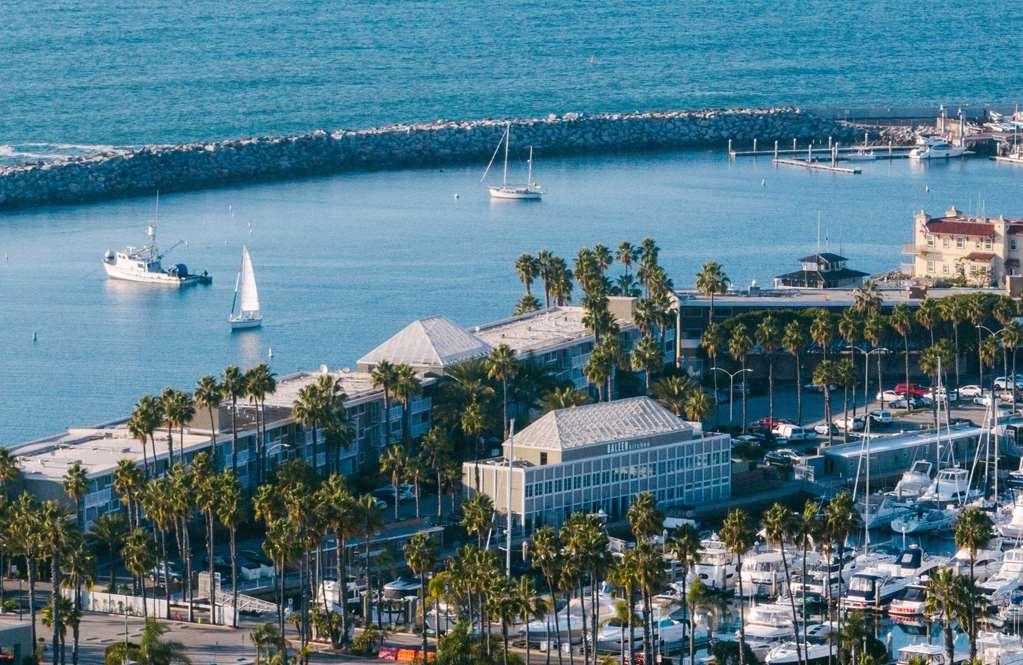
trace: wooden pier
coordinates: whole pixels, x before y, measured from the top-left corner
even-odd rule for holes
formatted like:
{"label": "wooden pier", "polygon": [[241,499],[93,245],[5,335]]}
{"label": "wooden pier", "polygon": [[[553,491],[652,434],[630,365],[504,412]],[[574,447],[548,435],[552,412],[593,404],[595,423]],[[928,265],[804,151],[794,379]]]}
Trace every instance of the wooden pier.
{"label": "wooden pier", "polygon": [[850,174],[860,174],[862,169],[837,166],[832,163],[828,163],[795,159],[780,158],[772,160],[775,165],[795,166],[814,170],[837,173]]}
{"label": "wooden pier", "polygon": [[781,159],[805,155],[808,162],[814,162],[816,157],[821,157],[833,163],[837,161],[854,161],[847,156],[858,154],[862,151],[869,151],[873,157],[865,161],[908,158],[913,146],[896,146],[890,141],[887,146],[863,144],[843,146],[829,140],[827,145],[811,143],[804,147],[800,147],[794,139],[791,148],[782,148],[778,141],[774,141],[773,148],[765,149],[758,149],[758,140],[753,140],[752,150],[734,150],[732,140],[728,140],[728,155],[731,160],[740,157],[751,157],[755,158],[761,156],[771,157],[776,162]]}

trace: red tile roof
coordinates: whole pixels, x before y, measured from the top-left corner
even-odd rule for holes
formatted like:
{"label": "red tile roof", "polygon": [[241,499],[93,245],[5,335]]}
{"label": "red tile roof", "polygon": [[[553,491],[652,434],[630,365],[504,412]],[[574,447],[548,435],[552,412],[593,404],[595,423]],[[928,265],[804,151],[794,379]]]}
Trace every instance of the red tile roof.
{"label": "red tile roof", "polygon": [[953,220],[942,218],[936,218],[927,222],[926,227],[930,233],[973,236],[982,236],[993,237],[995,233],[994,225],[989,223],[975,222]]}
{"label": "red tile roof", "polygon": [[990,261],[994,257],[994,253],[980,252],[973,252],[964,257],[968,260],[975,261]]}

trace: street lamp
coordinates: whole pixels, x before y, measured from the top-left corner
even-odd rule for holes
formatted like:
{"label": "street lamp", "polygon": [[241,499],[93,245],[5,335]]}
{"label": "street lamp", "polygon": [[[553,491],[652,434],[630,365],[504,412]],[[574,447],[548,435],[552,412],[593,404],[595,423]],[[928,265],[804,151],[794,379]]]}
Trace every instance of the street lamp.
{"label": "street lamp", "polygon": [[[1007,326],[995,331],[988,327],[981,324],[977,324],[978,334],[978,351],[980,347],[981,337],[981,330],[987,330],[991,336],[996,337],[1000,335],[1004,336],[1008,331]],[[1007,348],[1003,339],[1002,343],[1003,357],[1003,378],[1007,384],[1009,380],[1008,369]],[[1011,389],[1013,412],[1015,412],[1016,402],[1016,393],[1017,381],[1014,373],[1011,382]],[[993,405],[995,401],[995,387],[993,379],[991,391],[991,400]],[[983,364],[979,361],[979,370],[981,378],[983,371]],[[983,392],[983,381],[980,377],[980,384],[981,392]]]}
{"label": "street lamp", "polygon": [[[868,351],[851,344],[845,347],[851,351],[858,351],[863,354],[865,358],[864,375],[864,403],[865,413],[869,403],[869,356],[872,354],[885,354],[890,353],[890,350],[884,347],[877,347]],[[884,410],[884,391],[879,368],[878,377],[878,384],[880,397],[880,408]],[[854,412],[855,410],[855,401],[854,403]],[[908,402],[908,394],[907,396],[907,404]]]}
{"label": "street lamp", "polygon": [[[734,386],[734,378],[739,375],[745,372],[752,373],[754,370],[746,368],[737,370],[734,372],[730,372],[722,368],[713,365],[710,370],[723,372],[729,379],[729,424],[733,426],[733,408]],[[715,395],[715,400],[717,399],[717,395]]]}

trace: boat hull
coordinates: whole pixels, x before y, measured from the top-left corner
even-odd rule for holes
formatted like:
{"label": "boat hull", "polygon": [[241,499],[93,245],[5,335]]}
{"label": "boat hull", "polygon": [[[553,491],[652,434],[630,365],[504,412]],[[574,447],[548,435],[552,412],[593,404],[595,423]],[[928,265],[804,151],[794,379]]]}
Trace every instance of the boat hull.
{"label": "boat hull", "polygon": [[106,261],[101,261],[108,278],[141,283],[156,284],[174,287],[178,287],[210,282],[212,278],[202,275],[190,275],[185,276],[173,275],[163,272],[148,272],[126,271]]}
{"label": "boat hull", "polygon": [[262,317],[248,317],[244,318],[229,318],[228,321],[232,331],[252,329],[260,327],[262,322]]}
{"label": "boat hull", "polygon": [[542,197],[542,193],[536,189],[521,187],[488,187],[490,198],[504,200],[540,200]]}

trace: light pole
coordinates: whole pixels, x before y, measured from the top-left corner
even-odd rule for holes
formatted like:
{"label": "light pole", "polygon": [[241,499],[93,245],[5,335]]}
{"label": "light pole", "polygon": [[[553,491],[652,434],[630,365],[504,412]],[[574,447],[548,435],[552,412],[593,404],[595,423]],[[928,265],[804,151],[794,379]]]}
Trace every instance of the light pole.
{"label": "light pole", "polygon": [[[847,345],[846,348],[852,351],[858,351],[864,355],[864,361],[865,365],[864,370],[864,407],[866,413],[869,403],[869,358],[873,353],[878,355],[890,353],[890,350],[885,347],[878,347],[868,350],[862,349],[854,345]],[[880,365],[879,364],[878,375],[878,385],[880,397],[880,408],[884,410],[884,394],[883,383],[881,379]],[[909,402],[908,385],[906,386],[907,394],[907,405]],[[854,410],[855,408],[855,394],[854,396]]]}
{"label": "light pole", "polygon": [[[711,370],[724,373],[729,379],[729,422],[730,426],[733,425],[733,410],[734,388],[734,378],[739,375],[745,372],[752,373],[753,370],[748,368],[737,370],[734,372],[729,372],[721,367],[713,366]],[[715,395],[715,400],[717,399],[717,395]]]}
{"label": "light pole", "polygon": [[[1010,378],[1008,372],[1008,350],[1004,340],[1004,334],[1008,332],[1007,326],[995,331],[981,324],[978,324],[978,355],[979,355],[981,336],[981,330],[987,330],[991,336],[997,337],[1002,334],[1003,366],[1003,380],[1007,384]],[[1016,390],[1017,384],[1016,377],[1014,374],[1011,378],[1011,390],[1013,411],[1015,414],[1016,404]],[[994,380],[992,380],[991,398],[993,404],[995,399],[995,389]],[[983,365],[981,360],[978,356],[980,376],[982,377],[983,369]],[[980,385],[981,391],[983,394],[983,381],[980,377]]]}

